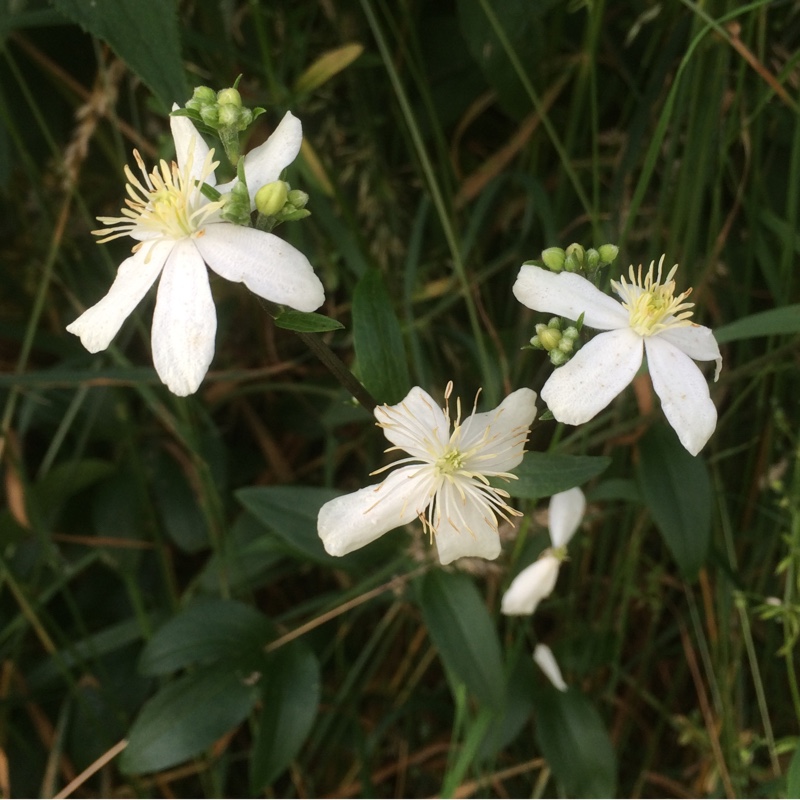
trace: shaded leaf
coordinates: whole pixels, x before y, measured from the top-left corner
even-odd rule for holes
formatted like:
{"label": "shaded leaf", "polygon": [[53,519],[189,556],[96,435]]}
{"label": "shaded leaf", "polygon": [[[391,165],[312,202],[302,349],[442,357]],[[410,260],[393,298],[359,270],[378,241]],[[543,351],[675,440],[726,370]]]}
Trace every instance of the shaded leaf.
{"label": "shaded leaf", "polygon": [[278,315],[274,317],[275,324],[281,328],[306,333],[316,333],[334,330],[343,329],[343,324],[334,319],[315,312],[302,312],[288,308],[283,308]]}
{"label": "shaded leaf", "polygon": [[322,85],[347,67],[360,56],[363,51],[363,45],[356,43],[350,43],[331,50],[318,57],[297,79],[294,86],[295,92],[310,92]]}
{"label": "shaded leaf", "polygon": [[577,456],[545,453],[532,451],[526,453],[521,464],[513,471],[518,479],[499,484],[513,497],[529,499],[537,499],[549,496],[583,484],[604,471],[611,464],[611,458],[604,456]]}
{"label": "shaded leaf", "polygon": [[786,796],[789,798],[796,798],[800,797],[800,742],[796,747],[786,776],[787,784],[787,791]]}
{"label": "shaded leaf", "polygon": [[484,601],[470,579],[466,575],[435,570],[426,574],[420,582],[419,601],[428,631],[447,668],[460,678],[481,702],[500,712],[503,708],[505,697],[505,679],[497,633]]}
{"label": "shaded leaf", "polygon": [[795,304],[750,315],[730,323],[714,330],[714,336],[718,342],[722,343],[765,336],[800,333],[800,304]]}

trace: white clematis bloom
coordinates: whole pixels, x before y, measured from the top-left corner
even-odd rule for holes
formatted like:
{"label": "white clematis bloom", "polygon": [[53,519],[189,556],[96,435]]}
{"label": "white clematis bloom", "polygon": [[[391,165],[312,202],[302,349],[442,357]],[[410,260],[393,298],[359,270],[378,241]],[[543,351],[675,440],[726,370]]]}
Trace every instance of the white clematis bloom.
{"label": "white clematis bloom", "polygon": [[[160,378],[174,394],[184,396],[196,392],[214,356],[216,317],[206,266],[225,279],[243,283],[257,295],[301,311],[314,311],[324,300],[324,288],[304,255],[280,238],[269,233],[224,221],[219,214],[225,200],[209,201],[201,192],[202,185],[216,186],[214,152],[204,143],[188,117],[170,117],[177,161],[169,165],[163,160],[149,175],[137,150],[133,153],[143,177],[140,181],[126,165],[128,199],[120,217],[98,217],[106,227],[94,232],[102,242],[128,235],[137,241],[132,255],[121,264],[109,293],[66,328],[79,337],[86,349],[93,353],[106,349],[122,324],[160,276],[151,334],[154,366]],[[245,158],[245,172],[251,194],[262,184],[276,178],[298,153],[303,136],[299,121],[289,112],[269,139]]]}
{"label": "white clematis bloom", "polygon": [[566,556],[566,547],[579,526],[585,510],[585,496],[579,488],[575,488],[553,495],[549,505],[549,527],[552,549],[548,549],[534,562],[524,569],[515,577],[504,594],[501,603],[501,612],[507,615],[532,615],[540,602],[551,594],[556,584],[560,566]]}
{"label": "white clematis bloom", "polygon": [[415,386],[399,404],[378,406],[374,412],[380,426],[393,446],[386,451],[401,450],[409,454],[373,474],[397,467],[381,483],[329,501],[319,510],[318,531],[328,554],[341,556],[366,545],[382,535],[419,517],[425,530],[435,539],[441,564],[446,564],[460,557],[477,556],[492,560],[499,555],[498,515],[507,521],[521,514],[507,504],[508,493],[489,484],[488,477],[515,479],[509,472],[521,463],[528,432],[536,414],[536,393],[528,389],[514,391],[493,412],[473,413],[462,422],[460,400],[457,404],[457,418],[451,422],[449,407],[452,382],[447,385],[445,409],[441,409],[424,389]]}
{"label": "white clematis bloom", "polygon": [[575,425],[588,421],[606,407],[633,379],[645,353],[654,388],[660,399],[666,417],[686,449],[694,456],[700,451],[715,429],[717,416],[705,378],[693,360],[716,360],[715,381],[719,375],[722,361],[718,345],[710,329],[690,322],[692,303],[684,302],[691,290],[675,296],[675,265],[662,282],[663,255],[656,274],[654,261],[645,275],[630,266],[630,283],[624,277],[611,283],[622,303],[603,293],[581,275],[565,272],[556,274],[528,264],[522,267],[513,288],[514,296],[529,308],[576,320],[583,314],[585,326],[604,331],[585,344],[567,364],[554,370],[542,390],[542,396],[557,421]]}

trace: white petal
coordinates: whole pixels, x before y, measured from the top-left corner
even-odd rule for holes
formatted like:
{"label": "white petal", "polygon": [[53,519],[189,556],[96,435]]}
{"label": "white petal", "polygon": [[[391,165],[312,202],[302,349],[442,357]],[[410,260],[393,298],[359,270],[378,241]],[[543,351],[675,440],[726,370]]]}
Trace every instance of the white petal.
{"label": "white petal", "polygon": [[425,461],[435,460],[448,444],[450,436],[449,424],[442,410],[433,398],[419,386],[414,386],[403,400],[394,405],[386,405],[375,407],[374,415],[383,428],[385,437],[394,445],[412,455]]}
{"label": "white petal", "polygon": [[319,535],[327,552],[334,556],[341,556],[367,545],[387,532],[412,521],[425,507],[430,499],[425,492],[426,476],[415,467],[405,467],[391,472],[380,484],[364,488],[325,503],[319,511],[317,525]]}
{"label": "white petal", "polygon": [[464,557],[478,557],[490,560],[497,558],[501,551],[501,547],[496,520],[488,521],[480,509],[468,500],[460,510],[461,514],[460,519],[451,521],[443,515],[436,530],[434,538],[441,564],[445,565],[456,559]]}
{"label": "white petal", "polygon": [[545,554],[523,570],[516,576],[503,596],[501,604],[501,612],[507,615],[524,615],[533,613],[541,600],[549,596],[555,587],[561,562],[555,555]]}
{"label": "white petal", "polygon": [[175,395],[185,396],[196,391],[205,375],[213,357],[216,326],[216,315],[205,265],[192,240],[187,238],[176,244],[166,263],[159,286],[152,328],[152,350],[154,365],[161,379]]}
{"label": "white petal", "polygon": [[542,389],[541,396],[557,420],[572,425],[578,425],[591,419],[608,405],[632,380],[641,364],[643,351],[642,338],[628,327],[618,330],[603,332],[584,345],[571,360],[561,367],[556,368]]}
{"label": "white petal", "polygon": [[322,284],[305,256],[295,248],[275,235],[255,229],[227,223],[216,223],[205,226],[204,233],[193,240],[209,267],[225,279],[235,282],[243,282],[252,292],[275,303],[283,304],[300,311],[307,312],[316,310],[324,301],[324,290]]}
{"label": "white petal", "polygon": [[523,388],[513,392],[493,411],[476,414],[470,419],[464,421],[458,445],[460,450],[467,451],[480,443],[480,450],[470,457],[465,467],[482,473],[497,472],[509,472],[522,461],[528,431],[537,413],[536,403],[537,395],[533,390]]}
{"label": "white petal", "polygon": [[557,689],[563,692],[567,691],[568,687],[562,676],[560,669],[550,648],[544,644],[537,644],[534,650],[533,659],[553,685]]}
{"label": "white petal", "polygon": [[[178,166],[181,171],[185,169],[191,154],[192,164],[192,177],[198,178],[206,157],[210,149],[190,119],[184,116],[170,116],[170,126],[174,141]],[[213,174],[206,178],[207,183],[214,185],[214,178]],[[172,111],[179,108],[178,104],[173,104]]]}
{"label": "white petal", "polygon": [[302,127],[300,122],[291,112],[287,112],[275,130],[265,142],[246,155],[244,167],[247,184],[252,204],[256,193],[260,187],[278,179],[285,168],[294,161],[300,150],[302,139]]}
{"label": "white petal", "polygon": [[134,255],[123,261],[108,292],[102,299],[67,326],[66,330],[80,337],[82,343],[89,352],[94,353],[106,349],[124,321],[138,304],[155,281],[174,245],[173,241],[163,241],[141,249]]}
{"label": "white petal", "polygon": [[513,287],[514,296],[524,305],[534,310],[560,316],[575,321],[584,313],[584,324],[592,328],[602,330],[611,330],[628,326],[629,314],[618,301],[598,289],[586,279],[574,273],[561,272],[557,274],[532,265],[523,265]]}
{"label": "white petal", "polygon": [[551,498],[549,505],[549,529],[553,547],[563,547],[567,545],[576,531],[584,515],[586,503],[584,495],[580,488],[575,487],[569,490],[555,494]]}
{"label": "white petal", "polygon": [[692,359],[660,335],[644,339],[648,365],[654,388],[660,399],[664,414],[685,448],[693,455],[698,454],[716,428],[717,414],[716,409],[711,399],[705,377]]}
{"label": "white petal", "polygon": [[668,341],[691,358],[695,360],[705,361],[712,360],[716,361],[715,375],[714,380],[718,379],[722,364],[722,359],[717,342],[709,328],[698,325],[693,325],[667,329],[656,336]]}

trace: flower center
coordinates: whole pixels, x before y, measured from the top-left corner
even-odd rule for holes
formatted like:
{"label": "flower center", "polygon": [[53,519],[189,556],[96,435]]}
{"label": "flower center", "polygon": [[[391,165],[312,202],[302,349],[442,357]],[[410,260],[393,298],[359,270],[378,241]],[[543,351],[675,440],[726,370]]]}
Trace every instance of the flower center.
{"label": "flower center", "polygon": [[446,451],[439,456],[435,463],[435,469],[439,475],[451,475],[460,471],[464,468],[465,456],[456,448],[450,446]]}
{"label": "flower center", "polygon": [[694,304],[684,302],[691,293],[691,288],[675,297],[675,283],[673,279],[678,267],[674,265],[662,283],[662,269],[665,256],[661,256],[656,274],[654,270],[655,262],[651,262],[650,268],[643,279],[641,265],[636,273],[632,265],[629,270],[630,284],[622,275],[619,282],[611,281],[612,286],[621,299],[623,305],[629,313],[630,327],[642,336],[651,336],[669,328],[689,326]]}
{"label": "flower center", "polygon": [[[213,173],[219,162],[212,161],[214,152],[212,148],[207,154],[199,174],[193,177],[193,164],[191,154],[182,171],[175,162],[169,164],[163,159],[149,175],[138,151],[134,150],[134,157],[141,171],[143,180],[139,180],[127,166],[125,167],[127,199],[119,217],[97,217],[108,227],[92,232],[101,237],[99,244],[128,234],[141,242],[132,249],[138,250],[142,242],[166,239],[174,241],[201,233],[209,217],[219,210],[224,204],[223,200],[210,202],[202,195],[200,187]],[[193,144],[189,149],[190,155],[194,150]]]}

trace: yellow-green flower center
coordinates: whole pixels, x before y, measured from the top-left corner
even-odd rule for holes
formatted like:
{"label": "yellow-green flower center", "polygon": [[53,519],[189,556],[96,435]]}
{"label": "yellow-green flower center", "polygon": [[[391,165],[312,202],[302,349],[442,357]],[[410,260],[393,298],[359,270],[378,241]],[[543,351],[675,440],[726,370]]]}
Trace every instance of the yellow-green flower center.
{"label": "yellow-green flower center", "polygon": [[439,456],[435,463],[435,468],[439,475],[449,475],[457,473],[463,469],[465,460],[465,455],[461,453],[458,449],[451,446],[443,454]]}
{"label": "yellow-green flower center", "polygon": [[691,288],[679,295],[675,296],[675,283],[673,279],[678,265],[674,265],[662,283],[662,271],[664,256],[661,256],[656,274],[655,262],[651,262],[649,270],[643,278],[641,264],[636,272],[632,265],[629,270],[630,284],[622,275],[619,282],[611,281],[612,286],[622,300],[622,304],[629,313],[630,327],[642,336],[649,336],[670,328],[692,325],[690,318],[694,304],[684,302],[691,293]]}
{"label": "yellow-green flower center", "polygon": [[[134,151],[134,157],[141,171],[143,180],[139,180],[127,165],[125,169],[127,198],[120,217],[97,217],[108,227],[92,232],[101,238],[99,244],[128,234],[141,242],[132,249],[137,250],[142,242],[167,239],[173,241],[199,234],[203,229],[209,217],[222,207],[224,200],[210,202],[201,194],[200,187],[213,173],[219,162],[213,162],[213,148],[207,154],[198,175],[193,175],[193,164],[191,154],[182,171],[174,161],[170,165],[163,159],[149,175],[138,151]],[[194,150],[193,144],[190,153]]]}

